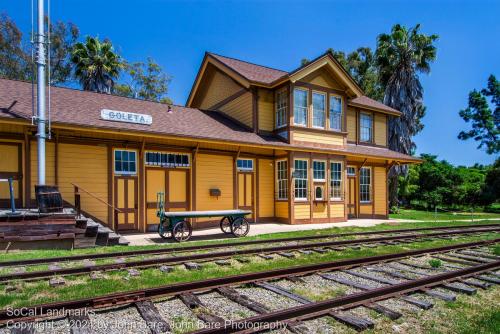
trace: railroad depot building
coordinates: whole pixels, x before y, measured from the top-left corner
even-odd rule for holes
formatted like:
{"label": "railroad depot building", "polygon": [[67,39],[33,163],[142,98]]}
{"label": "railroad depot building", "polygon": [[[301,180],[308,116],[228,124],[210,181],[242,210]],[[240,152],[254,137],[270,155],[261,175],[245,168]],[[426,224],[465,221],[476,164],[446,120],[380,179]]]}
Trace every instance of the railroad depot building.
{"label": "railroad depot building", "polygon": [[[253,221],[275,221],[295,224],[345,221],[349,218],[386,218],[388,214],[388,196],[387,177],[389,169],[396,164],[417,163],[420,159],[388,150],[388,122],[391,117],[400,117],[400,112],[367,97],[356,83],[329,52],[290,73],[206,52],[185,107],[173,106],[134,99],[64,88],[51,88],[51,136],[46,148],[47,184],[57,185],[67,205],[74,205],[75,185],[81,195],[81,205],[83,212],[117,230],[152,231],[157,227],[156,206],[157,192],[165,192],[166,211],[242,209],[251,209]],[[0,79],[0,178],[13,177],[17,207],[35,207],[34,186],[37,182],[37,160],[36,129],[31,120],[33,99],[31,83]],[[0,206],[8,207],[9,190],[3,181],[0,185]]]}

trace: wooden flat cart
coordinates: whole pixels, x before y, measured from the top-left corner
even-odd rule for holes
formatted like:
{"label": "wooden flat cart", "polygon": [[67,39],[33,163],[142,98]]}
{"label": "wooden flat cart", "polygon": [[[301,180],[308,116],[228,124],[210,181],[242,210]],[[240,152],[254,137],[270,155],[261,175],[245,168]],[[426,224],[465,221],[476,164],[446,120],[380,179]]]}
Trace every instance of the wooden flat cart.
{"label": "wooden flat cart", "polygon": [[158,230],[159,235],[164,239],[171,237],[175,241],[180,242],[189,240],[192,234],[192,224],[186,219],[195,218],[203,218],[222,217],[220,221],[220,227],[223,233],[227,234],[231,234],[237,237],[242,237],[247,235],[250,228],[249,223],[245,216],[251,214],[251,211],[245,210],[224,210],[202,211],[164,212],[164,193],[158,193],[157,204],[157,215],[160,219]]}

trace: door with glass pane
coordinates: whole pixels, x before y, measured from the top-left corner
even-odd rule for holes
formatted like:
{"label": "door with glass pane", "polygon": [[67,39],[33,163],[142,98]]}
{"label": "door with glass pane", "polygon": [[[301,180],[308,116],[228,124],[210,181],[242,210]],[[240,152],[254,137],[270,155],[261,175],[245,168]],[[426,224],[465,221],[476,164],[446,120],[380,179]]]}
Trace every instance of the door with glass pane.
{"label": "door with glass pane", "polygon": [[356,180],[356,168],[349,166],[347,168],[347,210],[348,218],[357,218],[357,209],[356,205],[357,201]]}
{"label": "door with glass pane", "polygon": [[137,181],[137,177],[129,176],[115,176],[115,206],[119,211],[116,212],[116,221],[115,225],[118,231],[129,230],[138,230],[138,204]]}
{"label": "door with glass pane", "polygon": [[253,205],[254,201],[253,196],[254,191],[253,190],[253,176],[254,176],[252,172],[238,172],[238,208],[244,210],[249,210],[253,211]]}

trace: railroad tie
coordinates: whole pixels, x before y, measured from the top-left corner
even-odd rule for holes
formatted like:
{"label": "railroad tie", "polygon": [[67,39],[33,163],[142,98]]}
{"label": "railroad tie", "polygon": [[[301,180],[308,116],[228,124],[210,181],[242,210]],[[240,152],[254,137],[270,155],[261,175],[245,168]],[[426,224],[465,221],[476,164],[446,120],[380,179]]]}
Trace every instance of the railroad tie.
{"label": "railroad tie", "polygon": [[257,255],[263,259],[268,260],[272,260],[273,258],[273,256],[265,254],[259,254]]}
{"label": "railroad tie", "polygon": [[464,284],[466,284],[474,287],[479,288],[484,290],[489,288],[493,285],[492,284],[484,282],[479,281],[467,280],[459,280]]}
{"label": "railroad tie", "polygon": [[152,334],[158,334],[172,331],[171,330],[171,327],[163,318],[154,304],[149,300],[144,301],[140,301],[135,303],[136,308],[141,316],[145,321]]}
{"label": "railroad tie", "polygon": [[[474,277],[476,278],[483,281],[490,282],[488,283],[500,284],[500,279],[492,277],[491,277],[484,275]],[[491,275],[493,273],[487,273]]]}
{"label": "railroad tie", "polygon": [[323,254],[328,252],[329,251],[323,248],[315,248],[311,250],[313,250],[313,251],[318,253]]}
{"label": "railroad tie", "polygon": [[468,287],[467,286],[463,286],[456,283],[444,283],[446,284],[442,284],[442,287],[451,291],[463,293],[468,295],[472,295],[476,293],[477,293],[477,289]]}
{"label": "railroad tie", "polygon": [[395,320],[399,319],[402,315],[402,313],[396,311],[382,305],[378,303],[368,303],[363,305],[364,306],[386,316],[391,320]]}
{"label": "railroad tie", "polygon": [[255,285],[257,286],[273,292],[282,296],[284,296],[291,299],[296,301],[302,304],[306,304],[311,302],[311,300],[293,293],[291,291],[276,285],[271,284],[266,282],[256,282]]}
{"label": "railroad tie", "polygon": [[299,250],[297,251],[305,255],[309,255],[312,254],[312,251],[308,250]]}
{"label": "railroad tie", "polygon": [[301,277],[295,276],[290,276],[286,278],[288,280],[294,283],[304,283],[304,281]]}
{"label": "railroad tie", "polygon": [[227,260],[216,260],[215,263],[216,264],[220,266],[230,266],[231,264],[231,262]]}
{"label": "railroad tie", "polygon": [[228,287],[221,287],[217,289],[220,294],[232,301],[253,311],[259,314],[268,313],[271,310],[267,307],[259,302],[253,300],[247,296],[241,294],[236,290],[232,288]]}
{"label": "railroad tie", "polygon": [[52,277],[54,278],[50,278],[49,282],[49,286],[51,287],[55,287],[65,285],[65,280],[61,277]]}
{"label": "railroad tie", "polygon": [[295,254],[287,252],[282,252],[278,254],[281,256],[287,258],[295,258]]}
{"label": "railroad tie", "polygon": [[362,331],[368,329],[374,328],[374,323],[369,319],[358,317],[351,314],[342,313],[336,312],[330,312],[328,315],[332,317],[336,320],[344,324],[353,328],[358,331]]}
{"label": "railroad tie", "polygon": [[447,255],[456,258],[462,259],[478,263],[485,263],[492,262],[492,260],[485,259],[476,257],[474,256],[470,256],[457,253],[452,253]]}
{"label": "railroad tie", "polygon": [[159,269],[161,272],[166,273],[172,272],[175,269],[171,266],[162,265]]}
{"label": "railroad tie", "polygon": [[197,296],[191,293],[185,293],[178,296],[184,304],[189,308],[193,310],[198,319],[202,320],[211,327],[218,326],[223,326],[225,322],[224,319],[211,313],[210,312]]}
{"label": "railroad tie", "polygon": [[429,302],[412,297],[408,296],[401,296],[401,300],[405,301],[408,303],[418,307],[425,310],[431,309],[433,306],[433,304]]}
{"label": "railroad tie", "polygon": [[87,313],[75,313],[68,316],[68,321],[70,325],[70,333],[73,334],[93,334],[94,332],[92,329],[91,325],[91,321]]}
{"label": "railroad tie", "polygon": [[249,263],[250,261],[250,259],[245,257],[243,258],[236,258],[236,262],[237,261],[241,263]]}
{"label": "railroad tie", "polygon": [[472,251],[463,250],[459,252],[465,255],[473,256],[481,258],[496,260],[499,260],[500,258],[500,257],[495,255],[483,253],[479,253],[474,251]]}
{"label": "railroad tie", "polygon": [[185,265],[186,269],[191,270],[199,270],[201,269],[201,265],[197,263],[191,262],[186,262],[185,264],[184,262],[184,267]]}
{"label": "railroad tie", "polygon": [[453,258],[449,258],[448,253],[446,257],[434,255],[431,257],[438,259],[442,261],[448,262],[455,263],[468,266],[473,266],[477,264],[477,263],[472,262]]}

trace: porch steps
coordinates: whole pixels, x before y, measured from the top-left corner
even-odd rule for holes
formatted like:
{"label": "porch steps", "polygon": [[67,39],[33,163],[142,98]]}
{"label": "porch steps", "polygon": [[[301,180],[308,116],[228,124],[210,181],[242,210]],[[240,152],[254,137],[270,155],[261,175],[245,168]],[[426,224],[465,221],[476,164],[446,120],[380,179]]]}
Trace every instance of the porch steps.
{"label": "porch steps", "polygon": [[76,221],[77,231],[74,246],[74,248],[87,248],[101,246],[128,245],[129,241],[112,230],[89,218],[83,216]]}

